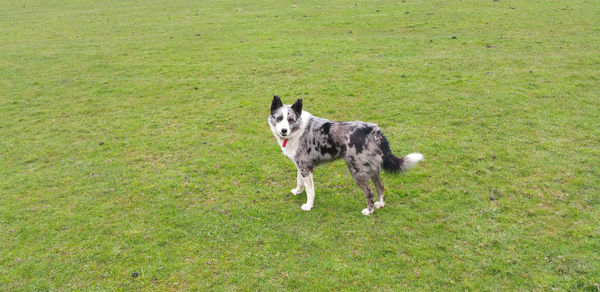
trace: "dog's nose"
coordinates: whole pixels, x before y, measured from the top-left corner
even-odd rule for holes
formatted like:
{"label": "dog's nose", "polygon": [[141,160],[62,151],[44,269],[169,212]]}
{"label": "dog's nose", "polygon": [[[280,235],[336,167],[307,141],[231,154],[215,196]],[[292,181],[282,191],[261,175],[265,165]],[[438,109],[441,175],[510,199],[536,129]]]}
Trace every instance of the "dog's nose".
{"label": "dog's nose", "polygon": [[284,128],[285,129],[281,129],[282,134],[286,134],[288,130]]}

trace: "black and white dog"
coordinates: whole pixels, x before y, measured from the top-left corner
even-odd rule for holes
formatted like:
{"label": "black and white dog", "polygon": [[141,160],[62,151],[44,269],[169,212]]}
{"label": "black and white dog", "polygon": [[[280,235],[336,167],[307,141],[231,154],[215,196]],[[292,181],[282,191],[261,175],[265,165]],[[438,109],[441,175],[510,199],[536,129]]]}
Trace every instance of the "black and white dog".
{"label": "black and white dog", "polygon": [[[302,110],[302,99],[298,99],[293,105],[283,105],[281,100],[276,94],[272,100],[271,111],[268,121],[270,127],[281,148],[282,152],[294,162],[297,168],[297,188],[290,190],[294,195],[298,195],[306,188],[307,202],[301,206],[302,210],[308,211],[312,209],[315,195],[312,172],[314,167],[319,164],[339,158],[344,159],[355,181],[364,192],[367,202],[367,208],[361,211],[363,215],[371,215],[375,208],[384,208],[384,187],[381,181],[380,172],[382,168],[391,172],[399,172],[404,171],[413,166],[423,159],[423,155],[419,153],[413,153],[401,158],[397,157],[392,153],[388,141],[377,125],[358,121],[348,122],[336,122],[313,116],[309,113]],[[378,193],[378,201],[374,203],[374,193],[368,184],[371,179]]]}

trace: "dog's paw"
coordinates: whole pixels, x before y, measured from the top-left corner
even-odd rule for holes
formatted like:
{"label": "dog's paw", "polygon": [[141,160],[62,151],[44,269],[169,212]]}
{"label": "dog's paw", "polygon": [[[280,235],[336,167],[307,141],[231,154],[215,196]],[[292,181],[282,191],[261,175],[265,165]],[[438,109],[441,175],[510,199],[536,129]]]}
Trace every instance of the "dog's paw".
{"label": "dog's paw", "polygon": [[301,207],[301,209],[305,211],[309,211],[311,210],[313,206],[308,204],[303,204]]}
{"label": "dog's paw", "polygon": [[296,189],[292,189],[291,192],[294,195],[298,195],[302,193],[303,191],[303,189],[294,188]]}
{"label": "dog's paw", "polygon": [[366,216],[368,216],[372,214],[373,212],[373,210],[368,210],[370,209],[366,208],[362,210],[362,214]]}
{"label": "dog's paw", "polygon": [[378,209],[381,208],[382,208],[386,205],[385,204],[384,202],[380,202],[378,201],[374,203],[374,207]]}

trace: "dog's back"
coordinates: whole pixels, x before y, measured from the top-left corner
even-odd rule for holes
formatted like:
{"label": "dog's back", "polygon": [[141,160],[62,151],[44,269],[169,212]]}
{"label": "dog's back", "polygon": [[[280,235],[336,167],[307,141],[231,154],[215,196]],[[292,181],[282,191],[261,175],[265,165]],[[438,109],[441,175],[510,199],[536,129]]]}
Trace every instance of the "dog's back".
{"label": "dog's back", "polygon": [[339,158],[344,158],[351,172],[355,175],[370,177],[380,172],[382,168],[391,172],[398,172],[403,171],[414,165],[414,160],[421,160],[414,155],[409,159],[396,157],[391,150],[387,139],[376,124],[357,121],[349,122],[335,122],[312,116],[304,133],[300,138],[300,143],[294,160],[301,161],[312,171],[312,166]]}

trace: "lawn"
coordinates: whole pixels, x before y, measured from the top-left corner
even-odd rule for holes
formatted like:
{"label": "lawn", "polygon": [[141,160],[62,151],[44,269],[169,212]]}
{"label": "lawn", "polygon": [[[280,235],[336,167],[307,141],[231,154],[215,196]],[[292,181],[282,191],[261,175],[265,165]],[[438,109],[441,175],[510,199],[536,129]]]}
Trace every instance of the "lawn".
{"label": "lawn", "polygon": [[[227,1],[77,1],[7,0],[0,10],[0,290],[242,290],[246,291],[301,290],[600,290],[600,6],[597,1],[412,1]],[[420,151],[426,160],[402,175],[383,174],[387,204],[369,217],[363,216],[364,197],[341,160],[315,169],[316,206],[309,213],[300,209],[306,195],[292,196],[296,180],[295,167],[281,152],[266,122],[273,94],[279,94],[286,104],[303,97],[305,111],[333,120],[361,120],[379,124],[397,156]]]}

